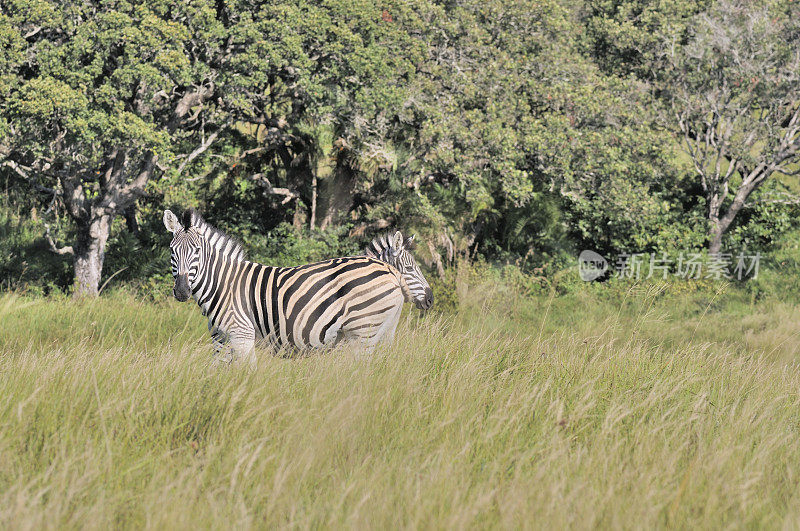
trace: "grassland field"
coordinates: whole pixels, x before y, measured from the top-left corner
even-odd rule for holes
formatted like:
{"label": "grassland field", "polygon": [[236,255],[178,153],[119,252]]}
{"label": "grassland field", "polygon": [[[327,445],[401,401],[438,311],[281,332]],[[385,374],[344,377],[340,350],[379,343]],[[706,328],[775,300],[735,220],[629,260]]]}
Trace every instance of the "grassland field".
{"label": "grassland field", "polygon": [[0,528],[7,529],[231,529],[286,527],[413,528],[795,528],[800,526],[800,341],[800,308],[783,302],[728,303],[724,286],[710,295],[671,293],[665,285],[633,286],[620,299],[584,291],[562,296],[522,297],[500,286],[461,285],[458,310],[421,315],[409,307],[401,322],[395,342],[366,357],[345,346],[308,357],[259,351],[258,369],[212,365],[207,325],[194,303],[148,302],[119,291],[88,302],[11,293],[0,296]]}

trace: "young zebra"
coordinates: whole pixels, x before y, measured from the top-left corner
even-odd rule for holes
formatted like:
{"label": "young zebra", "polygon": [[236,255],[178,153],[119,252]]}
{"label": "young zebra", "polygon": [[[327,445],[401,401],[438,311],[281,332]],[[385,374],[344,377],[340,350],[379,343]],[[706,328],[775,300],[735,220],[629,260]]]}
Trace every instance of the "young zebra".
{"label": "young zebra", "polygon": [[[407,251],[394,247],[404,257],[402,273],[388,263],[368,256],[339,258],[301,266],[280,268],[261,265],[247,260],[241,243],[206,223],[196,211],[190,209],[184,215],[182,224],[171,210],[164,211],[164,225],[174,236],[170,245],[172,274],[175,280],[173,295],[182,302],[193,296],[207,318],[217,355],[229,344],[232,361],[244,356],[251,364],[255,363],[254,343],[262,339],[276,345],[292,345],[300,349],[328,347],[342,340],[358,342],[371,349],[381,340],[392,341],[404,301],[412,301],[425,310],[433,303],[430,288]],[[423,291],[411,292],[408,283],[424,286]]]}

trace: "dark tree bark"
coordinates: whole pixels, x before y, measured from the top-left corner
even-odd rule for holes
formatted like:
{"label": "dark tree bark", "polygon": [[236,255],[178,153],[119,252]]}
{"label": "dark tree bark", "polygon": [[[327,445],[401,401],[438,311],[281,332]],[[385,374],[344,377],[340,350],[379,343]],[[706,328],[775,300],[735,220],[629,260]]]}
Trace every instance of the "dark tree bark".
{"label": "dark tree bark", "polygon": [[353,205],[354,190],[357,180],[356,174],[344,161],[338,160],[332,176],[322,180],[320,197],[321,210],[324,214],[319,227],[323,230],[340,222],[341,218],[349,212]]}
{"label": "dark tree bark", "polygon": [[126,208],[124,214],[127,228],[137,239],[141,239],[141,234],[138,222],[136,218],[136,207],[135,203]]}

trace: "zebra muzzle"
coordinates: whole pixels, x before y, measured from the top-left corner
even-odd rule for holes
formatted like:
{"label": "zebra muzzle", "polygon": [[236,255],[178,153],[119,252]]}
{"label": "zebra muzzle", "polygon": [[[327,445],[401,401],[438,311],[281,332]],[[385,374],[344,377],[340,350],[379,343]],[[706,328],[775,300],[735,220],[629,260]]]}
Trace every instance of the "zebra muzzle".
{"label": "zebra muzzle", "polygon": [[173,288],[173,294],[176,300],[180,302],[184,302],[189,299],[191,295],[191,291],[189,285],[188,278],[188,274],[183,274],[177,276],[175,280],[175,284]]}
{"label": "zebra muzzle", "polygon": [[429,310],[433,303],[433,294],[432,289],[429,287],[425,289],[425,293],[422,299],[418,299],[416,302],[417,307],[422,310]]}

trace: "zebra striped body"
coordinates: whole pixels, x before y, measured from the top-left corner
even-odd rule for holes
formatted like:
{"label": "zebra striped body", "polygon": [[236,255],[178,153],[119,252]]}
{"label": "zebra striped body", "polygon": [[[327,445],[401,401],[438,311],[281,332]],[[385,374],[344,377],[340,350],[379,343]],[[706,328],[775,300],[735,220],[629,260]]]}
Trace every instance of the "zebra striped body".
{"label": "zebra striped body", "polygon": [[[399,313],[404,300],[400,278],[396,271],[386,264],[376,260],[363,257],[340,258],[292,268],[277,268],[246,261],[239,262],[219,261],[219,266],[207,269],[208,278],[202,279],[193,293],[204,314],[209,318],[209,327],[229,334],[244,331],[249,335],[252,330],[254,339],[264,339],[279,345],[291,345],[303,349],[309,347],[318,348],[331,345],[342,335],[368,340],[373,339],[388,320]],[[225,290],[201,288],[223,283],[227,286]]]}
{"label": "zebra striped body", "polygon": [[171,245],[173,274],[176,279],[174,293],[177,300],[186,300],[191,293],[207,318],[218,350],[229,342],[235,356],[246,355],[254,362],[253,346],[256,340],[264,340],[274,345],[291,345],[300,349],[330,347],[340,340],[355,340],[371,348],[381,340],[392,340],[407,291],[399,271],[387,263],[368,257],[345,257],[294,267],[279,268],[267,266],[246,260],[240,244],[207,224],[193,211],[183,221],[189,227],[184,229],[170,211],[165,214],[165,225],[175,235]]}

